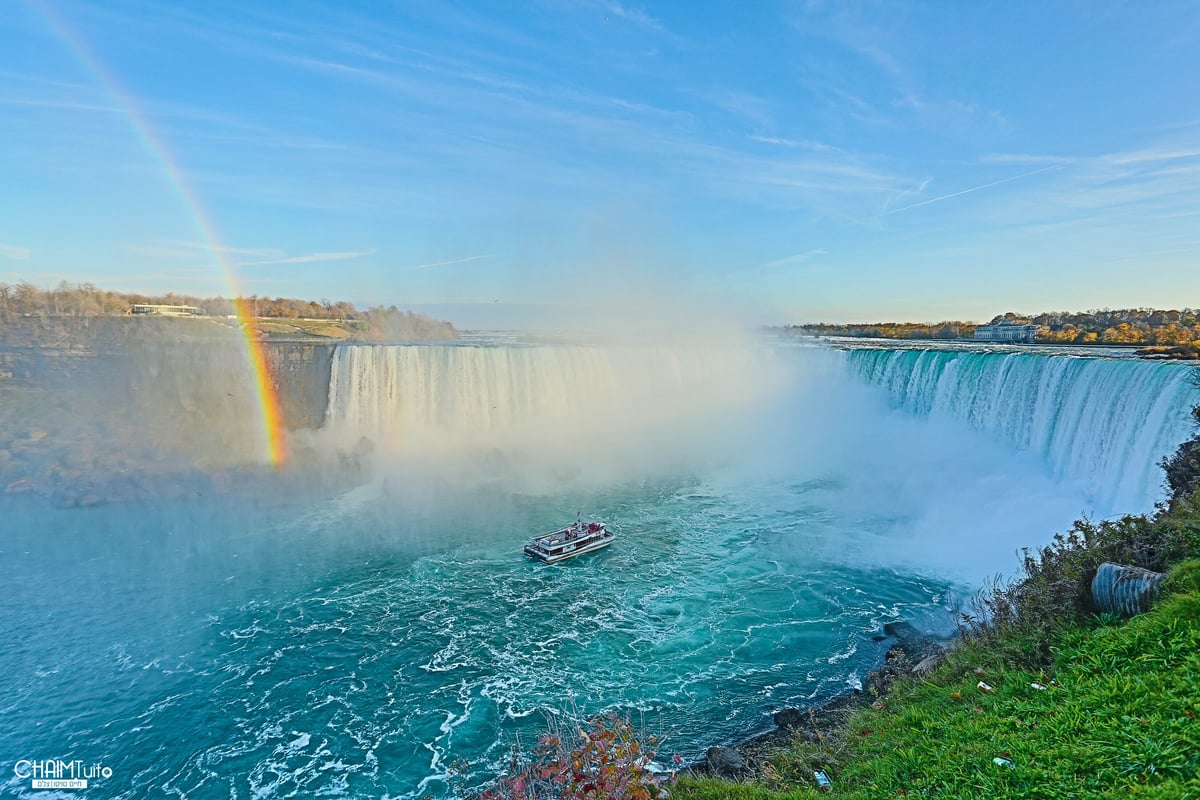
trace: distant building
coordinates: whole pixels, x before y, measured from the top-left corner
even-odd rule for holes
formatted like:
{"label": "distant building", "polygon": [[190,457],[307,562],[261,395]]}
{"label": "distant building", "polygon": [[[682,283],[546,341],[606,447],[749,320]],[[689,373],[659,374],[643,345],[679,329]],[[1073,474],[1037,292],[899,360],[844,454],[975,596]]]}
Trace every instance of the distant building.
{"label": "distant building", "polygon": [[199,316],[204,314],[203,310],[197,307],[182,305],[137,304],[130,307],[127,313],[131,315],[152,315],[175,316]]}
{"label": "distant building", "polygon": [[976,340],[999,342],[1030,343],[1034,342],[1038,326],[1034,324],[1024,324],[1004,321],[997,324],[977,326],[972,337]]}

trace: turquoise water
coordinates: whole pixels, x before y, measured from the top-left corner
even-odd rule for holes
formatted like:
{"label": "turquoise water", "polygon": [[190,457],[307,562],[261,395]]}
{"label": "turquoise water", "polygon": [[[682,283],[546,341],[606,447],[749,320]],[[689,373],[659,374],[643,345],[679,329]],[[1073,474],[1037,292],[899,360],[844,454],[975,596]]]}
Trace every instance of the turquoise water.
{"label": "turquoise water", "polygon": [[[1017,548],[1047,540],[1081,513],[1114,513],[1034,447],[1023,447],[973,418],[956,418],[953,402],[906,409],[893,392],[916,361],[877,362],[883,389],[850,380],[842,357],[793,354],[794,378],[731,416],[728,407],[697,409],[678,430],[683,382],[636,436],[594,424],[563,453],[546,443],[521,450],[510,441],[533,442],[532,428],[504,429],[527,405],[566,431],[583,426],[571,400],[601,375],[633,375],[644,366],[594,357],[588,373],[567,381],[554,371],[570,352],[515,359],[486,350],[445,353],[431,349],[416,408],[445,408],[427,399],[455,385],[447,376],[470,367],[490,401],[453,419],[463,430],[438,429],[430,412],[395,414],[371,406],[390,362],[342,386],[350,395],[339,420],[382,419],[412,441],[417,420],[429,442],[455,433],[457,450],[419,452],[381,440],[373,479],[349,491],[276,489],[60,511],[37,499],[0,496],[5,573],[0,656],[0,792],[45,798],[10,773],[18,759],[76,759],[112,769],[112,776],[61,797],[129,798],[436,797],[450,794],[449,773],[458,764],[458,787],[475,786],[499,769],[514,741],[532,742],[550,714],[621,710],[667,741],[662,752],[697,759],[706,748],[768,729],[775,709],[813,704],[857,687],[888,645],[874,640],[888,621],[904,619],[930,631],[952,631],[955,610],[984,576],[1015,569]],[[570,522],[578,511],[607,521],[620,536],[612,548],[558,565],[533,564],[520,553],[527,536]],[[1063,413],[1099,420],[1106,392],[1096,390]],[[676,374],[708,380],[724,363],[680,360]],[[975,372],[946,368],[923,382],[933,388]],[[506,383],[523,386],[521,403],[502,408]],[[665,394],[650,384],[620,414]]]}
{"label": "turquoise water", "polygon": [[[822,495],[837,488],[816,484],[791,487],[795,508],[767,510],[698,480],[563,498],[501,496],[443,497],[446,504],[474,509],[430,519],[409,518],[375,486],[332,500],[291,502],[271,509],[186,504],[50,512],[34,503],[6,502],[6,518],[15,522],[2,553],[11,565],[4,620],[3,749],[6,759],[72,757],[112,768],[113,777],[73,796],[148,797],[416,796],[446,792],[442,779],[455,760],[467,761],[466,785],[497,767],[517,733],[530,742],[550,711],[628,710],[669,740],[666,748],[692,759],[705,747],[763,729],[773,709],[834,695],[856,684],[886,646],[870,640],[886,621],[903,618],[946,625],[947,584],[891,570],[856,570],[828,559],[810,557],[842,522],[822,509]],[[620,540],[607,551],[560,565],[537,565],[519,555],[526,533],[555,525],[578,503],[619,524]],[[13,779],[7,789],[23,796],[28,785]]]}

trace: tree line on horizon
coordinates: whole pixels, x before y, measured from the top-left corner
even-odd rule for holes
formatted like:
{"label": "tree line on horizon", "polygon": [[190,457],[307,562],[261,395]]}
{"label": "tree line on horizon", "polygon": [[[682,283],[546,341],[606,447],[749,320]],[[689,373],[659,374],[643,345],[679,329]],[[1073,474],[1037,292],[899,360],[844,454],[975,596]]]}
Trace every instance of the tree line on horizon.
{"label": "tree line on horizon", "polygon": [[[161,295],[149,295],[100,289],[88,282],[73,284],[63,281],[51,289],[43,289],[26,280],[14,284],[0,283],[0,327],[16,319],[32,317],[81,318],[126,315],[135,304],[194,306],[202,316],[229,317],[236,315],[235,298],[203,297],[171,292]],[[253,318],[276,320],[324,320],[333,323],[348,323],[357,334],[355,338],[386,340],[409,338],[456,338],[457,332],[452,325],[418,313],[402,311],[395,306],[379,306],[361,310],[346,301],[313,300],[252,295],[241,299]]]}
{"label": "tree line on horizon", "polygon": [[[1149,308],[1112,309],[1077,312],[1047,312],[1030,316],[1010,312],[996,316],[986,324],[991,325],[1005,323],[1038,325],[1035,342],[1064,344],[1115,344],[1172,347],[1200,347],[1200,309],[1164,310]],[[840,324],[819,323],[790,326],[789,330],[800,333],[893,339],[948,339],[971,338],[979,323],[959,321],[944,321],[936,323],[888,322]]]}
{"label": "tree line on horizon", "polygon": [[[206,297],[171,292],[161,295],[151,295],[103,290],[90,283],[71,284],[63,280],[54,289],[43,289],[28,281],[22,281],[14,285],[0,283],[0,318],[13,314],[59,316],[117,315],[126,313],[133,305],[147,304],[192,306],[211,316],[228,316],[236,313],[234,298]],[[314,301],[279,297],[274,298],[252,295],[244,298],[256,317],[288,319],[353,320],[365,319],[371,312],[361,311],[349,302]]]}

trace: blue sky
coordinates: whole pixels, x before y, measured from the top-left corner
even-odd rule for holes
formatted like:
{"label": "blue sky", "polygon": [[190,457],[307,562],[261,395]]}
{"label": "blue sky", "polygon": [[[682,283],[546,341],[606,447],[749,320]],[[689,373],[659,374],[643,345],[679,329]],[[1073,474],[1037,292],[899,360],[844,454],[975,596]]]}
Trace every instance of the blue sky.
{"label": "blue sky", "polygon": [[[1200,13],[1196,3],[850,3],[415,2],[369,3],[7,0],[0,28],[0,281],[86,281],[121,291],[225,293],[218,255],[233,264],[247,293],[413,306],[487,304],[515,308],[644,290],[725,304],[762,321],[986,319],[1002,311],[1200,305]],[[195,200],[182,195],[165,162],[176,164]],[[215,239],[196,223],[197,205],[214,222]]]}

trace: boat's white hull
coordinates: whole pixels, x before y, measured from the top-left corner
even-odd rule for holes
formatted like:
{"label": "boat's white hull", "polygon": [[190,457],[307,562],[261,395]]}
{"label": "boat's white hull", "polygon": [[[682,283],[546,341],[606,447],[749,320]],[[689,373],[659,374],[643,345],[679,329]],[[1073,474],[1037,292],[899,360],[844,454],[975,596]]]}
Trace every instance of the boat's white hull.
{"label": "boat's white hull", "polygon": [[[555,563],[604,548],[612,544],[615,538],[611,535],[591,542],[585,543],[574,546],[569,544],[563,547],[563,552],[553,554],[542,552],[532,546],[526,545],[525,550],[526,555],[547,563]],[[569,550],[566,548],[574,548]]]}

